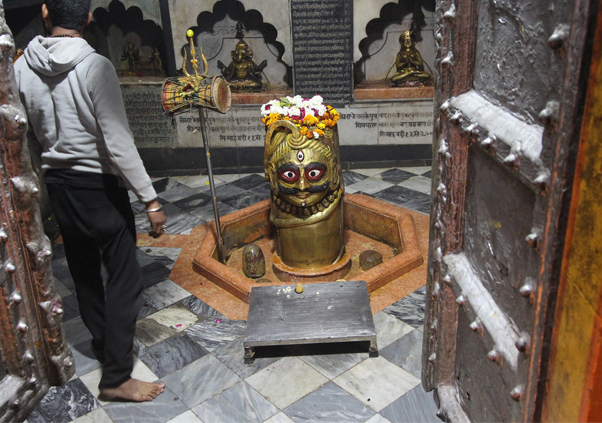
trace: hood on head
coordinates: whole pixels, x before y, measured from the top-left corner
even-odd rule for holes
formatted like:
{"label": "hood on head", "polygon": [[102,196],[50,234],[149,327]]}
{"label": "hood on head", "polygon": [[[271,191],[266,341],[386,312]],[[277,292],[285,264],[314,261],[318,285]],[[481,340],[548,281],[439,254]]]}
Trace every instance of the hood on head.
{"label": "hood on head", "polygon": [[55,76],[70,70],[89,55],[96,51],[82,38],[46,38],[42,36],[36,36],[29,44],[24,54],[28,64],[33,70],[48,76]]}

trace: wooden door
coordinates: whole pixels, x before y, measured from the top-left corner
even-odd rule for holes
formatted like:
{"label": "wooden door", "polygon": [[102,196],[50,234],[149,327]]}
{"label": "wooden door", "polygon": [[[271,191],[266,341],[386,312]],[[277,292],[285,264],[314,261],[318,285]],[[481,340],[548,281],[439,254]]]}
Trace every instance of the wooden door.
{"label": "wooden door", "polygon": [[23,421],[51,386],[63,384],[73,375],[75,368],[71,354],[65,343],[61,326],[62,303],[53,286],[50,266],[52,254],[48,238],[44,235],[39,208],[39,184],[31,168],[29,154],[25,138],[27,119],[16,88],[13,73],[14,41],[4,19],[4,8],[0,0],[0,422]]}
{"label": "wooden door", "polygon": [[449,421],[532,421],[540,418],[552,325],[580,125],[589,62],[588,43],[594,26],[597,1],[585,0],[438,0],[437,5],[437,59],[436,114],[426,322],[423,355],[423,386],[436,391],[440,417]]}

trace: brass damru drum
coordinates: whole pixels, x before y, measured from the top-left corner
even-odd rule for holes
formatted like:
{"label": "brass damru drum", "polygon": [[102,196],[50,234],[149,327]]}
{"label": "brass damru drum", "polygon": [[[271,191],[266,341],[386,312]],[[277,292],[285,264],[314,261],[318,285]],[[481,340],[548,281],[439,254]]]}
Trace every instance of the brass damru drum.
{"label": "brass damru drum", "polygon": [[171,78],[166,80],[163,86],[162,93],[162,105],[166,114],[171,115],[186,111],[193,107],[204,107],[222,113],[227,112],[231,105],[231,93],[227,82],[220,76],[216,76],[205,78],[201,76],[196,77]]}

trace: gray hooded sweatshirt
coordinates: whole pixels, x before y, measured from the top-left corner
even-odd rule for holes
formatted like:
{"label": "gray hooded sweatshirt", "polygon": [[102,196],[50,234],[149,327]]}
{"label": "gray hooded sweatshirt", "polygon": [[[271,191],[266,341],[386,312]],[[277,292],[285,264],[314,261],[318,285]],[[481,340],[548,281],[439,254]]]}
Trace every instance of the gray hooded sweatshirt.
{"label": "gray hooded sweatshirt", "polygon": [[24,54],[15,64],[15,74],[21,98],[28,114],[30,128],[29,135],[34,136],[42,146],[42,169],[72,169],[78,171],[119,175],[142,202],[152,201],[157,196],[135,146],[133,136],[129,128],[119,84],[115,69],[109,60],[98,54],[83,38],[46,38],[39,35],[30,42]]}

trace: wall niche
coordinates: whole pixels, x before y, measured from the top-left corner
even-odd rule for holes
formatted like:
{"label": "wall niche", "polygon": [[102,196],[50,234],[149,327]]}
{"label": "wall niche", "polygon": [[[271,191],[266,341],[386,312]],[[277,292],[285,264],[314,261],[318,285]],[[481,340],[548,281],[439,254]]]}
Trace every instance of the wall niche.
{"label": "wall niche", "polygon": [[[424,15],[423,25],[417,34],[415,46],[421,54],[424,62],[425,70],[434,76],[434,64],[436,49],[434,37],[435,15],[435,0],[404,1],[400,0],[399,3],[387,3],[380,10],[379,17],[369,21],[365,29],[367,36],[359,41],[359,49],[362,54],[361,59],[354,64],[354,81],[357,89],[378,87],[379,88],[389,88],[389,80],[396,72],[395,63],[397,54],[401,47],[399,39],[402,32],[410,29],[414,8],[416,3]],[[432,88],[430,88],[427,96],[432,96]]]}
{"label": "wall niche", "polygon": [[[201,48],[204,55],[208,62],[210,75],[222,75],[218,65],[219,60],[227,67],[232,61],[231,51],[234,50],[238,41],[237,34],[237,24],[242,23],[244,40],[254,53],[254,62],[258,64],[267,59],[267,66],[263,70],[263,83],[269,88],[288,88],[292,86],[292,67],[282,60],[285,49],[283,45],[276,40],[278,34],[276,28],[271,24],[264,22],[262,14],[258,11],[253,9],[246,11],[242,2],[235,0],[219,0],[214,4],[212,12],[205,11],[200,13],[197,18],[197,25],[191,28],[195,34],[194,44],[198,55]],[[189,45],[185,44],[180,47],[180,54],[183,56]]]}
{"label": "wall niche", "polygon": [[[155,22],[144,18],[142,10],[135,6],[127,8],[118,0],[112,0],[106,9],[102,7],[96,8],[93,12],[93,22],[86,28],[85,37],[91,46],[100,54],[108,58],[116,68],[120,77],[130,76],[130,64],[128,60],[126,50],[129,44],[137,51],[135,63],[135,77],[164,77],[166,67],[166,46],[163,29]],[[158,56],[162,63],[158,71],[158,61],[152,61]]]}

